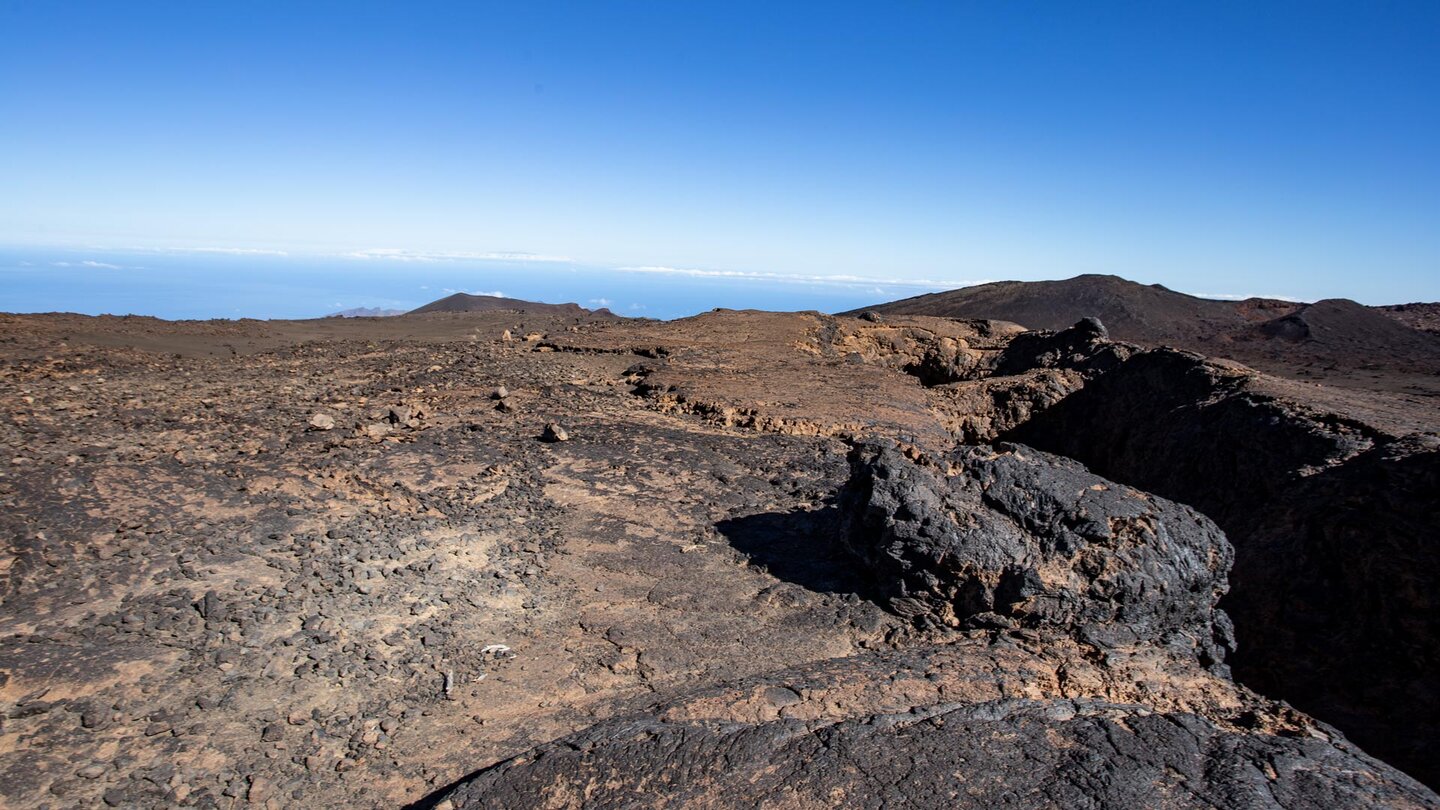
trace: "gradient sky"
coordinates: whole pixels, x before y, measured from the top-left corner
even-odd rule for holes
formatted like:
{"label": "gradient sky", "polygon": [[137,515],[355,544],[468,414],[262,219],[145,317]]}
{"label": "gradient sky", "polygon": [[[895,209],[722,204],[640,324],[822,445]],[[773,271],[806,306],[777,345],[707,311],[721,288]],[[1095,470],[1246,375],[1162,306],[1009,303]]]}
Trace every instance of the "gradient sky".
{"label": "gradient sky", "polygon": [[[1440,298],[1440,2],[671,3],[79,3],[0,0],[0,248],[64,251],[242,249],[344,259],[359,251],[400,251],[408,258],[528,253],[584,268],[663,267],[719,272],[958,282],[1108,272],[1193,293],[1354,298],[1370,304]],[[313,272],[346,273],[343,262]]]}

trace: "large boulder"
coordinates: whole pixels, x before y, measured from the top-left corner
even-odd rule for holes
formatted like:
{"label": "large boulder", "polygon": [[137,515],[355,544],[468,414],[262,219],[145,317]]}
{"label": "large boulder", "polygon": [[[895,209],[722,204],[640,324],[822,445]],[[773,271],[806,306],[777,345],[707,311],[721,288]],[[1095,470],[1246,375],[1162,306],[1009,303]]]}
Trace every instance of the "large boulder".
{"label": "large boulder", "polygon": [[1107,328],[1096,318],[1087,316],[1068,328],[1057,331],[1032,331],[1016,335],[996,358],[993,374],[1001,376],[1017,374],[1039,368],[1057,368],[1072,369],[1088,373],[1101,373],[1115,368],[1134,353],[1137,347],[1129,344],[1110,341]]}
{"label": "large boulder", "polygon": [[1103,647],[1154,642],[1194,650],[1207,663],[1218,663],[1231,643],[1230,622],[1214,605],[1225,590],[1233,552],[1215,523],[1188,507],[1114,483],[1090,473],[1079,463],[1021,445],[961,447],[934,458],[911,459],[894,447],[863,445],[852,454],[854,478],[841,500],[850,524],[841,541],[874,573],[878,589],[893,610],[922,624],[966,628],[1051,628]]}

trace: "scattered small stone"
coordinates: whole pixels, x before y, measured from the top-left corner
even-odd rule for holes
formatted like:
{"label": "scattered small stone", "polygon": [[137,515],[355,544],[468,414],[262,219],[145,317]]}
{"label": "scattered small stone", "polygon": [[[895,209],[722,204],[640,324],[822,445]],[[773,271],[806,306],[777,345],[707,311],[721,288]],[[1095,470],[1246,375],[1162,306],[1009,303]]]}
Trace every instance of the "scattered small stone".
{"label": "scattered small stone", "polygon": [[263,777],[259,776],[251,776],[246,798],[250,802],[263,802],[273,794],[273,787],[271,782]]}
{"label": "scattered small stone", "polygon": [[546,424],[541,439],[547,442],[562,442],[567,441],[571,438],[564,427],[557,423],[552,422]]}
{"label": "scattered small stone", "polygon": [[319,431],[328,431],[334,429],[336,425],[335,419],[328,414],[322,413],[315,413],[308,422],[311,429]]}
{"label": "scattered small stone", "polygon": [[790,688],[782,686],[768,686],[763,691],[765,698],[773,707],[784,707],[794,705],[802,701],[801,696]]}
{"label": "scattered small stone", "polygon": [[510,393],[504,385],[500,385],[491,393],[491,399],[502,400],[510,396]]}

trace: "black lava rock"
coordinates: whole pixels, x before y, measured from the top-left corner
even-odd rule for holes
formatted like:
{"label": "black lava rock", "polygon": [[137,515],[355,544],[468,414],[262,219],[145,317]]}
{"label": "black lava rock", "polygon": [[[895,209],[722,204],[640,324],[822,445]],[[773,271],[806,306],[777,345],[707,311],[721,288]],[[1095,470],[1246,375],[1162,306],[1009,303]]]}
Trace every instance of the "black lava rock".
{"label": "black lava rock", "polygon": [[915,462],[894,448],[867,445],[853,452],[854,477],[840,505],[850,521],[843,542],[873,573],[892,610],[922,623],[959,627],[1043,627],[1061,629],[1099,646],[1152,642],[1191,647],[1207,662],[1218,662],[1231,642],[1230,623],[1214,605],[1225,591],[1233,550],[1215,524],[1191,508],[1099,478],[1076,462],[1019,445],[961,447],[930,462]]}

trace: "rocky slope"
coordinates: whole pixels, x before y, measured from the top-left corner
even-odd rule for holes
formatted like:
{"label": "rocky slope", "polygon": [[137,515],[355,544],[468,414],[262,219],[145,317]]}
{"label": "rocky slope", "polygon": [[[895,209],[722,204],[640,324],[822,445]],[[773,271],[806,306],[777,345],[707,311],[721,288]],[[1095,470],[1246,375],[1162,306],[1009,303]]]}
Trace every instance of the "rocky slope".
{"label": "rocky slope", "polygon": [[[283,323],[168,323],[151,319],[0,316],[0,382],[7,394],[0,460],[0,802],[22,806],[535,806],[830,804],[1185,806],[1440,806],[1440,799],[1391,765],[1425,778],[1435,702],[1419,676],[1433,672],[1433,415],[1400,399],[1279,380],[1232,365],[1112,342],[1098,323],[1042,335],[997,322],[720,311],[669,324],[552,313],[491,312]],[[1267,499],[1264,514],[1246,523],[1247,498]],[[1372,655],[1367,687],[1350,655]]]}
{"label": "rocky slope", "polygon": [[1440,303],[1415,302],[1411,303],[1381,306],[1377,308],[1391,317],[1415,329],[1433,334],[1440,335]]}

